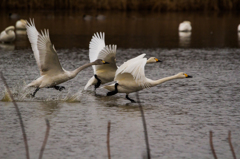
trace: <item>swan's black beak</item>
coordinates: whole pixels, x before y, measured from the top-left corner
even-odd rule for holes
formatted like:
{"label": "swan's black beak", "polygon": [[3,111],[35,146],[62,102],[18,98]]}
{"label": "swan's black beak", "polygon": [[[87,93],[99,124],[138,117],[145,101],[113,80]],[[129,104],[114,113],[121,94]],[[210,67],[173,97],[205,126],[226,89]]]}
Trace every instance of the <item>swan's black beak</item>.
{"label": "swan's black beak", "polygon": [[189,75],[185,78],[191,78],[193,77]]}
{"label": "swan's black beak", "polygon": [[160,59],[155,58],[156,62],[163,62],[159,60]]}
{"label": "swan's black beak", "polygon": [[102,60],[103,64],[108,64],[110,63],[103,60],[103,62]]}

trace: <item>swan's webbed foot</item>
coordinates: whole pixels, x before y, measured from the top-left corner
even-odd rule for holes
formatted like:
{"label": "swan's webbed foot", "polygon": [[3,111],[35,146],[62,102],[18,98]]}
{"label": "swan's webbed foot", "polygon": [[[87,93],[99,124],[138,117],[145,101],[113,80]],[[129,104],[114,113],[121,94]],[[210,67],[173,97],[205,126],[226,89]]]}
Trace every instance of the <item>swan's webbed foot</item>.
{"label": "swan's webbed foot", "polygon": [[36,90],[31,94],[29,94],[33,97],[35,97],[35,95],[40,88],[36,88]]}
{"label": "swan's webbed foot", "polygon": [[129,98],[127,94],[126,97],[126,98],[132,102],[132,103],[136,103],[136,101],[132,99]]}
{"label": "swan's webbed foot", "polygon": [[66,88],[63,86],[53,86],[53,88],[55,88],[57,90],[61,91]]}

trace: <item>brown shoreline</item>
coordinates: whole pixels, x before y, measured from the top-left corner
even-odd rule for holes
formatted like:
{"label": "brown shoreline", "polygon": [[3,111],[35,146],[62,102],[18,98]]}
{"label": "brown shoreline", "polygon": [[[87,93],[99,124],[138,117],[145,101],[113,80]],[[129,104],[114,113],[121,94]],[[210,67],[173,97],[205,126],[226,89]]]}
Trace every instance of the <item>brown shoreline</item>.
{"label": "brown shoreline", "polygon": [[0,8],[3,9],[55,9],[53,10],[62,9],[76,10],[81,9],[90,9],[111,10],[142,10],[165,11],[185,11],[208,10],[240,10],[240,1],[238,0],[180,0],[86,0],[30,0],[2,0],[0,3]]}

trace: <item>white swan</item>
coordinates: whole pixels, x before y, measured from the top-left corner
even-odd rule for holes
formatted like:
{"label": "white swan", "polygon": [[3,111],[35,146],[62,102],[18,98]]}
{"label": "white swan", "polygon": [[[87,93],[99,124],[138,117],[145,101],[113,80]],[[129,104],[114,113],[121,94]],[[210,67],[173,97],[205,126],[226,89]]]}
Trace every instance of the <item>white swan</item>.
{"label": "white swan", "polygon": [[128,95],[130,93],[139,91],[146,88],[155,86],[164,82],[174,79],[186,78],[190,78],[193,76],[190,76],[185,73],[181,72],[173,76],[168,77],[157,80],[152,80],[145,77],[145,73],[144,70],[146,63],[150,63],[149,62],[146,58],[143,58],[143,55],[140,55],[133,60],[133,59],[129,60],[119,67],[116,73],[114,81],[116,81],[116,83],[115,84],[107,85],[102,88],[104,88],[112,92],[107,92],[107,96],[109,96],[113,95],[117,93],[126,93],[126,98],[132,102],[136,102],[135,101],[129,98]]}
{"label": "white swan", "polygon": [[240,24],[239,24],[237,29],[238,31],[239,33],[240,31]]}
{"label": "white swan", "polygon": [[14,26],[10,26],[8,27],[3,31],[1,32],[0,37],[0,41],[3,43],[8,42],[6,43],[10,42],[13,42],[14,41],[16,37],[15,32],[14,33],[15,27]]}
{"label": "white swan", "polygon": [[183,21],[183,22],[179,24],[179,26],[178,30],[181,32],[188,32],[192,30],[191,23],[190,21]]}
{"label": "white swan", "polygon": [[107,65],[99,65],[97,66],[93,65],[94,75],[87,83],[84,89],[85,91],[89,86],[93,85],[95,86],[95,90],[102,84],[104,84],[110,82],[114,80],[116,69],[117,71],[116,60],[116,51],[117,47],[118,46],[114,45],[105,46],[105,34],[100,32],[93,35],[89,45],[89,54],[90,62],[92,62],[95,60],[100,58],[105,61],[107,61],[110,63]]}
{"label": "white swan", "polygon": [[49,31],[47,30],[42,31],[41,34],[38,32],[33,21],[30,20],[30,23],[27,23],[27,34],[33,50],[34,54],[40,73],[40,77],[33,81],[25,87],[35,87],[36,89],[32,95],[34,97],[37,91],[41,88],[47,87],[48,88],[54,88],[60,91],[66,87],[60,86],[56,86],[59,84],[69,80],[73,78],[82,70],[92,65],[99,65],[108,63],[104,61],[99,59],[92,62],[84,65],[72,71],[68,71],[62,68],[60,63],[55,49],[50,40],[49,33]]}
{"label": "white swan", "polygon": [[91,21],[93,17],[90,15],[88,15],[84,14],[83,16],[83,20],[87,21]]}
{"label": "white swan", "polygon": [[22,19],[17,21],[15,27],[16,25],[16,29],[20,29],[25,30],[25,28],[26,30],[27,20]]}

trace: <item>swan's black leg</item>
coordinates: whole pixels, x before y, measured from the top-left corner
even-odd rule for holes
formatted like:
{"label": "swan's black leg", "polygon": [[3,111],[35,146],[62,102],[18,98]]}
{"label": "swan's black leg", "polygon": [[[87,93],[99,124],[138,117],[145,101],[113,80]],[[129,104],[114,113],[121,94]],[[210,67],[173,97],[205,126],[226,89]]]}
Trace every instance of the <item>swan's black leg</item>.
{"label": "swan's black leg", "polygon": [[33,97],[35,97],[35,95],[40,88],[38,86],[35,91],[34,90],[33,94],[30,95]]}
{"label": "swan's black leg", "polygon": [[97,77],[96,73],[94,76],[97,80],[97,84],[95,86],[95,92],[96,90],[101,84],[101,80]]}
{"label": "swan's black leg", "polygon": [[129,98],[127,93],[126,98],[132,102],[132,103],[136,103],[134,100]]}
{"label": "swan's black leg", "polygon": [[117,86],[120,84],[116,83],[115,86],[115,90],[107,93],[107,96],[111,96],[117,94],[118,92]]}
{"label": "swan's black leg", "polygon": [[61,91],[66,88],[63,86],[54,86],[51,88],[55,88],[57,90]]}

